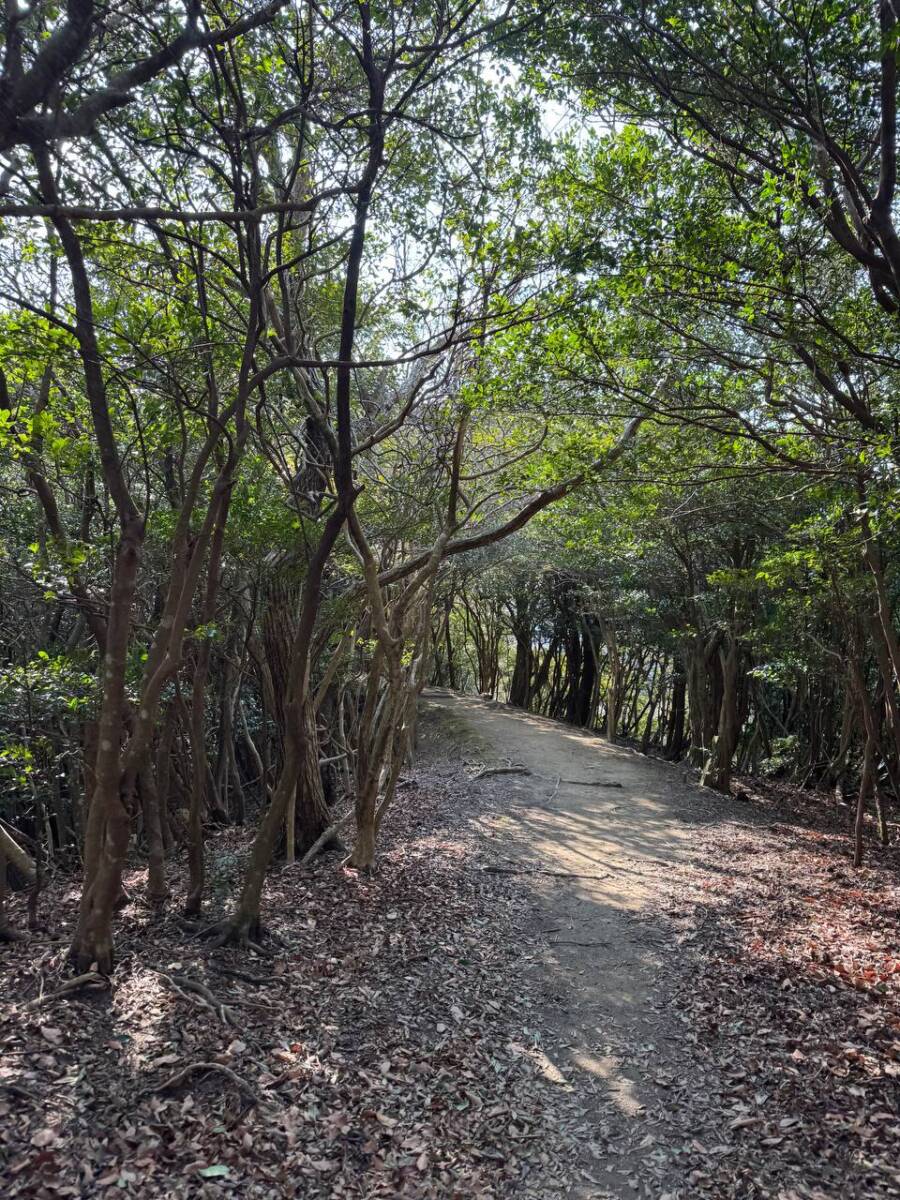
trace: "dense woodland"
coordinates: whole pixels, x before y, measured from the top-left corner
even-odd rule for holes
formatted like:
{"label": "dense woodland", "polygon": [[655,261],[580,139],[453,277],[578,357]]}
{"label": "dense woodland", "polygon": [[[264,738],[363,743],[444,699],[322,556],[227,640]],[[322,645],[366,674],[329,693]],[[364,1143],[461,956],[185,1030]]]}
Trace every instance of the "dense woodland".
{"label": "dense woodland", "polygon": [[[110,971],[125,870],[142,866],[150,905],[177,905],[219,944],[261,941],[266,872],[341,841],[347,868],[375,868],[381,828],[416,796],[398,784],[415,749],[417,697],[428,684],[489,694],[696,768],[704,785],[727,793],[738,772],[828,791],[861,863],[869,843],[894,839],[900,793],[900,533],[898,529],[900,270],[897,197],[897,13],[891,0],[479,3],[37,1],[6,4],[0,97],[0,779],[0,884],[29,892],[31,921],[40,927],[44,884],[62,874],[82,890],[71,955],[76,971]],[[245,826],[248,850],[232,894],[211,898],[205,881],[209,844],[229,825]],[[170,896],[170,866],[187,860],[188,891]],[[21,922],[4,921],[3,938],[24,938]]]}

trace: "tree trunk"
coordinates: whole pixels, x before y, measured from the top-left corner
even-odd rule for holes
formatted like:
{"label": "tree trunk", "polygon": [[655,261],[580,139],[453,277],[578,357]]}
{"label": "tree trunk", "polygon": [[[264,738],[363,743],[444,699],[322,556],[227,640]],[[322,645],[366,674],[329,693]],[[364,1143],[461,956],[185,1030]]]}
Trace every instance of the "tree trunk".
{"label": "tree trunk", "polygon": [[686,681],[684,671],[675,667],[672,683],[672,699],[668,725],[666,733],[665,752],[665,757],[671,761],[678,761],[681,757],[684,749],[685,735],[686,697]]}
{"label": "tree trunk", "polygon": [[187,916],[200,915],[205,882],[205,863],[203,823],[207,806],[207,782],[208,768],[206,759],[204,707],[205,701],[205,673],[198,662],[194,666],[191,705],[188,716],[190,755],[190,796],[187,827],[188,890],[182,913]]}
{"label": "tree trunk", "polygon": [[853,835],[854,843],[854,850],[853,865],[857,868],[861,866],[863,861],[863,840],[865,801],[871,786],[874,768],[874,743],[871,737],[867,737],[865,745],[863,765],[855,815]]}
{"label": "tree trunk", "polygon": [[125,683],[132,608],[143,537],[143,524],[137,520],[125,528],[117,551],[110,602],[103,694],[98,730],[98,745],[95,772],[95,786],[87,822],[85,841],[85,878],[78,923],[70,952],[77,970],[84,974],[95,962],[100,973],[109,974],[113,966],[112,917],[121,889],[121,881],[129,843],[131,819],[123,792],[121,749],[125,731]]}
{"label": "tree trunk", "polygon": [[[36,875],[36,869],[34,861],[19,845],[11,835],[0,824],[0,852],[4,857],[5,863],[14,868],[23,885],[28,886],[33,885]],[[7,867],[5,865],[3,874],[5,880]]]}
{"label": "tree trunk", "polygon": [[581,658],[581,672],[576,703],[576,720],[579,726],[584,728],[589,726],[591,722],[593,696],[596,673],[596,656],[593,644],[593,639],[589,626],[585,623],[582,637],[583,643]]}
{"label": "tree trunk", "polygon": [[458,674],[454,657],[451,629],[451,617],[453,606],[453,600],[450,596],[445,603],[443,624],[446,649],[446,654],[448,685],[451,690],[458,690]]}
{"label": "tree trunk", "polygon": [[304,727],[300,742],[302,752],[298,767],[297,798],[293,848],[301,856],[314,844],[330,823],[330,813],[325,797],[321,770],[319,764],[319,744],[314,707],[310,698],[302,707],[301,718]]}
{"label": "tree trunk", "polygon": [[212,931],[218,944],[234,941],[243,944],[258,935],[260,924],[260,904],[265,875],[271,861],[291,796],[295,794],[298,776],[305,749],[303,742],[308,725],[299,719],[305,706],[310,704],[310,681],[312,634],[320,603],[322,578],[325,566],[346,519],[346,509],[340,503],[326,521],[318,544],[312,554],[303,586],[298,624],[291,651],[290,670],[290,693],[288,697],[284,763],[268,808],[255,837],[240,897],[233,914]]}
{"label": "tree trunk", "polygon": [[147,898],[153,906],[162,906],[168,895],[165,873],[165,854],[161,827],[159,799],[152,764],[146,763],[140,771],[138,782],[148,857]]}
{"label": "tree trunk", "polygon": [[365,796],[358,796],[354,807],[355,821],[355,839],[352,851],[345,865],[364,872],[370,872],[374,866],[376,850],[376,831],[375,827],[376,805],[376,798],[372,793]]}
{"label": "tree trunk", "polygon": [[0,944],[7,942],[12,942],[24,940],[24,935],[6,925],[5,912],[7,889],[7,870],[6,843],[0,837]]}
{"label": "tree trunk", "polygon": [[701,784],[728,795],[730,789],[733,756],[739,740],[740,726],[738,703],[738,679],[739,653],[736,639],[730,636],[727,650],[720,649],[722,692],[718,729],[712,740],[708,757],[701,776]]}
{"label": "tree trunk", "polygon": [[608,675],[606,706],[606,725],[605,734],[608,741],[615,742],[617,733],[621,696],[622,670],[615,630],[611,623],[605,621],[602,626],[608,653],[607,669]]}
{"label": "tree trunk", "polygon": [[515,637],[516,645],[514,663],[508,697],[509,703],[514,706],[527,709],[530,702],[530,683],[532,672],[532,654],[530,630],[527,634],[516,630]]}

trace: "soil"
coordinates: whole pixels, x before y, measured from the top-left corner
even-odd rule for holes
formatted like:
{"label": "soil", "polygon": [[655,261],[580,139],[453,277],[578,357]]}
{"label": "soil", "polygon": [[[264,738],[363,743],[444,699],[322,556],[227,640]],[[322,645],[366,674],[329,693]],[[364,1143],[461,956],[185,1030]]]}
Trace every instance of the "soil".
{"label": "soil", "polygon": [[[530,963],[542,984],[547,1071],[572,1084],[588,1101],[594,1138],[585,1145],[579,1166],[582,1178],[570,1193],[574,1197],[633,1197],[645,1155],[639,1145],[646,1135],[644,1115],[666,1103],[666,1089],[655,1080],[674,1078],[686,1065],[678,1050],[683,1031],[665,1007],[666,989],[660,984],[661,948],[670,935],[656,916],[667,899],[673,866],[697,863],[703,852],[696,825],[744,818],[738,805],[688,784],[681,769],[611,744],[597,736],[492,701],[433,690],[427,704],[467,724],[478,737],[488,769],[524,766],[529,774],[487,776],[476,785],[493,791],[503,802],[481,823],[489,865],[538,872],[519,876],[523,902],[529,914],[525,929],[537,946]],[[609,1145],[618,1147],[611,1166],[594,1156],[609,1158]]]}
{"label": "soil", "polygon": [[897,1078],[900,1073],[900,965],[894,916],[900,899],[895,851],[869,852],[870,864],[860,872],[850,871],[846,813],[836,822],[818,799],[787,788],[773,800],[744,785],[728,798],[698,787],[690,770],[490,700],[432,691],[427,702],[437,748],[465,730],[474,741],[464,748],[483,764],[472,787],[493,793],[495,804],[480,821],[483,870],[515,873],[525,934],[531,946],[525,980],[537,980],[546,1073],[575,1094],[585,1117],[569,1196],[581,1200],[625,1197],[774,1196],[787,1200],[900,1195],[896,1155],[900,1130]]}

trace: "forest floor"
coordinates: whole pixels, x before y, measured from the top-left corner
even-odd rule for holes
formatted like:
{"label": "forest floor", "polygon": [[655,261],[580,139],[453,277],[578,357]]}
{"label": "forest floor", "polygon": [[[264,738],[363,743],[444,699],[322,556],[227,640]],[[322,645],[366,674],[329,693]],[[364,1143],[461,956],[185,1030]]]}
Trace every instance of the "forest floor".
{"label": "forest floor", "polygon": [[[497,704],[432,692],[422,710],[419,760],[388,819],[378,871],[370,880],[341,869],[337,856],[273,871],[264,901],[271,937],[250,952],[212,950],[177,919],[185,881],[180,863],[172,871],[173,901],[162,915],[146,907],[139,868],[128,881],[132,899],[118,920],[119,963],[110,983],[63,995],[65,941],[74,921],[78,887],[61,873],[40,899],[47,935],[0,949],[0,1190],[5,1197],[34,1196],[236,1197],[609,1198],[778,1197],[782,1200],[900,1195],[900,950],[900,879],[895,852],[872,851],[863,870],[851,869],[847,833],[819,797],[742,786],[740,799],[718,798],[695,787],[685,770]],[[233,829],[210,837],[210,918],[225,907],[240,874],[248,837]],[[10,918],[23,925],[20,899]]]}

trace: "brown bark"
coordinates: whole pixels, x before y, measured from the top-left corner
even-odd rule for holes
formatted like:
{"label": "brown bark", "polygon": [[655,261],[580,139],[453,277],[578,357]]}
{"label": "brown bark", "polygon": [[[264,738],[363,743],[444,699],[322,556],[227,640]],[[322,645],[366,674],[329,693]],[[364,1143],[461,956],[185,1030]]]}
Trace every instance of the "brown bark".
{"label": "brown bark", "polygon": [[[894,762],[900,768],[900,708],[897,697],[897,684],[893,672],[888,647],[881,624],[878,618],[873,617],[870,622],[873,643],[881,677],[884,696],[886,724],[891,738]],[[895,783],[894,790],[900,799],[900,794]]]}
{"label": "brown bark", "polygon": [[7,867],[6,844],[0,836],[0,943],[24,940],[24,935],[8,926],[5,919],[6,898],[8,889],[7,880]]}
{"label": "brown bark", "polygon": [[[289,797],[285,817],[285,858],[288,863],[294,862],[298,852],[302,855],[328,826],[329,816],[318,765],[318,739],[315,726],[314,704],[307,698],[301,706],[299,720],[302,726],[300,743],[304,747],[297,760],[295,793]],[[295,588],[272,587],[263,620],[264,647],[266,658],[269,698],[281,736],[283,754],[289,724],[292,719],[287,700],[290,689],[292,665],[292,646],[296,633],[296,624],[290,605],[296,602]]]}
{"label": "brown bark", "polygon": [[242,944],[258,935],[260,924],[260,902],[264,881],[285,816],[290,798],[295,792],[300,764],[304,753],[303,739],[309,726],[298,718],[310,694],[310,655],[314,625],[319,609],[322,579],[325,566],[346,519],[345,509],[340,504],[326,520],[319,542],[312,554],[303,587],[298,624],[292,649],[288,708],[289,718],[286,730],[284,762],[268,808],[255,837],[240,897],[232,916],[212,931],[218,942],[235,941]]}
{"label": "brown bark", "polygon": [[[415,699],[427,681],[434,579],[445,552],[450,533],[455,526],[462,453],[470,414],[464,409],[457,429],[450,483],[447,519],[424,564],[395,600],[388,616],[385,593],[380,583],[376,560],[354,509],[347,514],[350,536],[362,563],[376,645],[370,670],[357,747],[356,839],[345,865],[367,872],[374,868],[377,834],[385,812],[392,801],[399,773],[410,745],[414,727]],[[403,653],[409,642],[414,649],[410,660]],[[380,685],[383,670],[385,678],[383,691]]]}
{"label": "brown bark", "polygon": [[120,756],[125,720],[125,679],[132,610],[143,532],[142,523],[136,522],[124,529],[116,558],[110,605],[102,706],[99,722],[94,794],[88,815],[85,839],[85,880],[79,919],[72,947],[72,956],[79,973],[87,972],[95,962],[101,974],[112,970],[112,915],[119,895],[130,835],[130,817],[122,794]]}
{"label": "brown bark", "polygon": [[171,793],[172,767],[172,757],[175,751],[175,744],[177,713],[175,705],[171,703],[166,706],[158,745],[159,749],[156,768],[156,786],[161,834],[165,853],[170,852],[175,845],[169,817],[169,804]]}
{"label": "brown bark", "polygon": [[720,655],[722,690],[718,727],[711,743],[708,756],[701,775],[701,784],[726,794],[730,791],[732,764],[740,733],[740,725],[738,705],[738,677],[739,655],[736,639],[729,636],[727,649],[720,648]]}
{"label": "brown bark", "polygon": [[853,833],[854,852],[853,863],[854,867],[861,867],[863,860],[863,838],[865,802],[871,787],[874,770],[874,744],[871,738],[867,737],[865,745],[862,773],[856,808]]}
{"label": "brown bark", "polygon": [[611,742],[615,742],[617,733],[621,698],[622,668],[615,629],[611,622],[606,621],[601,624],[608,651],[607,667],[608,677],[607,682],[605,736]]}
{"label": "brown bark", "polygon": [[227,486],[221,492],[215,514],[215,524],[210,543],[205,590],[200,616],[204,631],[198,649],[192,685],[190,736],[192,756],[192,785],[188,828],[189,832],[188,854],[189,876],[188,892],[184,908],[185,915],[194,916],[200,914],[205,882],[205,864],[203,823],[210,797],[207,793],[208,770],[205,729],[205,698],[211,651],[211,642],[204,629],[214,620],[220,579],[224,536],[230,504],[231,489]]}
{"label": "brown bark", "polygon": [[[862,520],[863,546],[863,556],[873,581],[877,602],[877,616],[884,644],[890,659],[894,675],[894,687],[900,687],[900,641],[892,620],[890,601],[886,584],[880,547],[873,533],[867,513],[864,513]],[[861,498],[865,499],[864,491]]]}
{"label": "brown bark", "polygon": [[138,783],[148,857],[147,897],[152,906],[162,906],[168,895],[165,872],[165,853],[161,827],[159,798],[152,765],[147,762],[141,770]]}
{"label": "brown bark", "polygon": [[330,821],[330,813],[325,797],[321,771],[319,765],[319,746],[314,705],[309,697],[301,708],[300,720],[304,727],[299,742],[301,751],[298,763],[298,771],[293,838],[288,840],[287,847],[290,854],[288,861],[294,861],[296,854],[303,855],[313,845],[328,826]]}
{"label": "brown bark", "polygon": [[[69,220],[59,215],[52,218],[69,268],[75,306],[75,330],[94,435],[106,485],[119,521],[119,540],[115,558],[107,621],[94,793],[86,824],[84,892],[71,954],[79,971],[84,972],[95,962],[102,973],[112,968],[112,912],[121,888],[121,876],[129,841],[130,819],[122,797],[120,759],[126,716],[125,679],[133,603],[145,527],[130,495],[112,425],[96,332],[90,283],[81,244]],[[47,150],[38,147],[34,154],[44,200],[55,203],[59,200]]]}
{"label": "brown bark", "polygon": [[686,680],[684,671],[676,666],[674,670],[672,685],[672,701],[666,733],[665,752],[666,758],[672,761],[678,761],[681,757],[684,749],[685,737],[686,693]]}
{"label": "brown bark", "polygon": [[[4,827],[0,824],[0,852],[4,857],[4,863],[12,866],[24,884],[33,885],[36,875],[36,869],[35,862]],[[2,876],[6,877],[6,865]]]}

